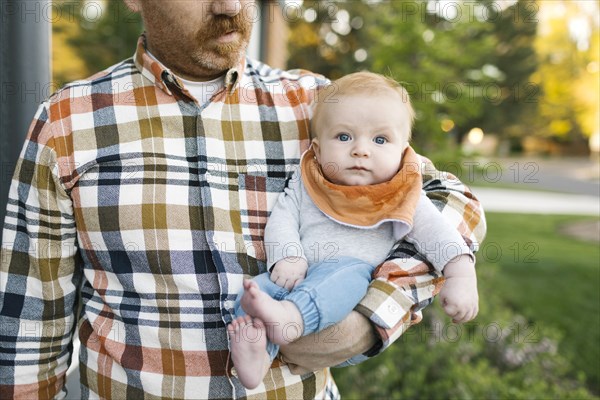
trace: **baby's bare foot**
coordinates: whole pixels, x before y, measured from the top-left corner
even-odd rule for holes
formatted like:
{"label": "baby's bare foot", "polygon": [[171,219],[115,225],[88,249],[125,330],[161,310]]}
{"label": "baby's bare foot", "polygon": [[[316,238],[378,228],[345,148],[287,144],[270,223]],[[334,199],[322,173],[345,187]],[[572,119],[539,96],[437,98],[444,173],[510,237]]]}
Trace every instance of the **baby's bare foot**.
{"label": "baby's bare foot", "polygon": [[266,331],[263,322],[259,319],[246,315],[237,318],[230,323],[227,328],[231,345],[231,353],[234,365],[239,379],[244,386],[249,389],[254,389],[261,383],[271,363],[270,358],[266,350]]}
{"label": "baby's bare foot", "polygon": [[304,329],[302,316],[294,303],[287,301],[277,301],[261,290],[255,282],[247,280],[244,283],[244,293],[241,300],[241,305],[245,312],[253,317],[261,319],[267,327],[267,337],[274,343],[280,345],[285,345],[299,338],[302,334]]}

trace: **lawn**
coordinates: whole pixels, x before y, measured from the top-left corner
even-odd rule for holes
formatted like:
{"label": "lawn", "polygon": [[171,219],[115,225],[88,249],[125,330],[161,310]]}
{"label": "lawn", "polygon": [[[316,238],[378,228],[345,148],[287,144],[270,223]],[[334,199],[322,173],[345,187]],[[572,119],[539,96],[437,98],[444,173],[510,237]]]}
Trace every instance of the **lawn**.
{"label": "lawn", "polygon": [[534,399],[557,398],[600,398],[600,250],[598,244],[573,239],[558,233],[562,225],[585,217],[503,214],[488,213],[488,235],[478,255],[478,267],[480,298],[480,315],[471,323],[459,326],[450,323],[436,303],[424,311],[424,321],[412,329],[383,354],[356,367],[334,370],[343,398],[530,398]]}
{"label": "lawn", "polygon": [[[562,216],[528,216],[504,214],[489,214],[487,218],[489,227],[488,239],[484,243],[480,268],[493,268],[492,282],[481,282],[481,295],[485,297],[485,290],[501,291],[505,305],[537,324],[554,327],[564,336],[557,350],[566,355],[576,369],[586,372],[590,385],[599,393],[600,371],[600,250],[599,245],[565,237],[557,232],[560,226],[573,221],[574,217]],[[495,245],[504,251],[500,259],[494,256],[495,251],[491,251]],[[579,216],[576,220],[586,219]]]}

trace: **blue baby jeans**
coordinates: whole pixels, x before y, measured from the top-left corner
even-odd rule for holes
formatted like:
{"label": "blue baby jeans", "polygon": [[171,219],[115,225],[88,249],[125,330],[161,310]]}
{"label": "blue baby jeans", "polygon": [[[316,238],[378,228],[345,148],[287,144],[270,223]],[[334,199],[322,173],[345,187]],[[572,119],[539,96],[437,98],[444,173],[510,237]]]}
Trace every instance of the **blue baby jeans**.
{"label": "blue baby jeans", "polygon": [[[359,259],[348,257],[340,257],[333,260],[328,260],[310,266],[304,280],[290,291],[273,283],[270,279],[270,273],[265,273],[257,276],[253,279],[263,291],[276,300],[285,300],[293,302],[298,308],[303,318],[304,326],[303,336],[318,332],[343,320],[363,298],[371,281],[371,276],[375,267],[370,265]],[[240,305],[240,301],[243,294],[243,289],[237,296],[235,307],[235,317],[246,315]],[[279,350],[279,346],[268,341],[267,349],[272,361],[276,356]]]}

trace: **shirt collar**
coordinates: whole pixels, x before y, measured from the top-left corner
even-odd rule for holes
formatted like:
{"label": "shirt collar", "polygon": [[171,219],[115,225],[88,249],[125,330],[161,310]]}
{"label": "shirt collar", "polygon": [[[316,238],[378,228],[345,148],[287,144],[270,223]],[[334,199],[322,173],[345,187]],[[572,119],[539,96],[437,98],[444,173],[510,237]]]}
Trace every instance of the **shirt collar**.
{"label": "shirt collar", "polygon": [[[151,57],[146,50],[146,37],[144,32],[138,39],[136,51],[133,58],[136,66],[143,76],[150,80],[156,86],[169,95],[173,96],[169,85],[173,85],[184,93],[189,96],[189,94],[180,78],[178,77],[169,69],[160,62]],[[246,61],[244,56],[238,65],[228,70],[225,76],[225,84],[228,94],[232,94],[235,90],[243,73]]]}

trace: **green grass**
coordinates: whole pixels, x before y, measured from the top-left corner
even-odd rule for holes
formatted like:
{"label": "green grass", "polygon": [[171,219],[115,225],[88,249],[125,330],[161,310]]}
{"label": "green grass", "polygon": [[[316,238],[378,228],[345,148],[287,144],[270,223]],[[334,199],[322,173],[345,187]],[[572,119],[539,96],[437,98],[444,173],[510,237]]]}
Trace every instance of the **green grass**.
{"label": "green grass", "polygon": [[[597,394],[599,390],[600,373],[600,249],[598,245],[564,236],[557,231],[562,224],[587,218],[563,216],[531,216],[489,213],[487,217],[488,225],[488,235],[478,259],[478,271],[490,268],[493,272],[490,281],[480,281],[480,293],[483,298],[488,290],[496,292],[510,308],[540,326],[554,327],[564,335],[558,350],[568,357],[576,369],[586,372],[589,383]],[[501,249],[501,256],[497,257],[497,249]]]}
{"label": "green grass", "polygon": [[[488,235],[477,257],[478,278],[480,297],[480,312],[475,321],[459,327],[460,336],[456,338],[457,327],[452,325],[436,303],[425,310],[423,323],[413,327],[383,354],[355,367],[332,370],[343,397],[348,399],[371,398],[410,399],[428,398],[493,399],[544,399],[549,398],[600,399],[600,250],[598,245],[564,236],[558,230],[564,224],[591,218],[581,217],[487,213]],[[502,331],[500,340],[490,340],[490,335]],[[514,354],[526,354],[524,359],[515,358]]]}

